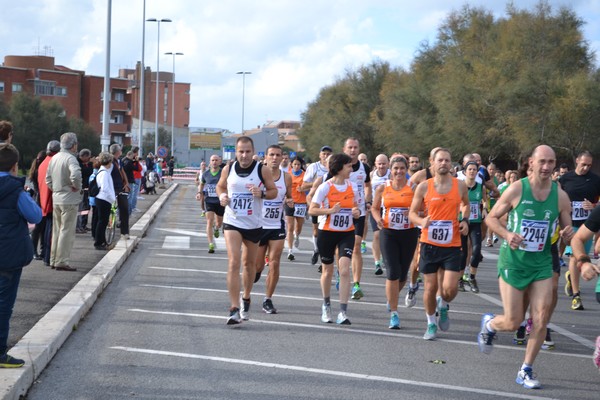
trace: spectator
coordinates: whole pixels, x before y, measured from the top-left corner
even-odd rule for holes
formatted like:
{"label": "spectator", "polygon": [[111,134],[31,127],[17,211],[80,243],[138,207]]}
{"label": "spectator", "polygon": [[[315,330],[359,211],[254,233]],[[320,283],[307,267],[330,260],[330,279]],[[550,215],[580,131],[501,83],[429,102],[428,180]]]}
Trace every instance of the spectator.
{"label": "spectator", "polygon": [[113,157],[113,167],[111,170],[111,176],[113,181],[114,189],[117,199],[117,204],[119,215],[121,236],[128,240],[129,236],[129,213],[128,194],[130,190],[127,178],[124,172],[119,158],[122,154],[122,150],[120,144],[114,144],[110,146],[109,150]]}
{"label": "spectator", "polygon": [[172,183],[175,165],[174,157],[172,156],[171,156],[167,164],[168,168],[168,175],[169,185],[173,184]]}
{"label": "spectator", "polygon": [[149,152],[146,158],[146,166],[148,171],[151,171],[155,169],[154,155],[150,152]]}
{"label": "spectator", "polygon": [[38,184],[40,196],[40,206],[42,210],[42,222],[45,227],[43,235],[44,246],[41,255],[45,266],[50,266],[50,261],[52,242],[53,209],[52,192],[46,182],[46,176],[49,164],[54,155],[56,155],[60,150],[60,142],[53,140],[47,144],[46,157],[40,165],[38,172]]}
{"label": "spectator", "polygon": [[100,167],[96,176],[96,181],[100,190],[98,194],[95,198],[95,205],[97,210],[98,218],[95,234],[94,248],[98,250],[107,250],[108,246],[106,242],[106,228],[108,224],[112,205],[116,200],[115,187],[112,178],[112,169],[116,168],[112,154],[103,151],[98,157],[98,161]]}
{"label": "spectator", "polygon": [[[44,240],[45,220],[42,218],[40,222],[36,224],[31,233],[31,238],[34,250],[34,260],[41,260],[45,244]],[[46,157],[46,150],[41,150],[32,163],[29,173],[29,177],[28,177],[34,191],[34,201],[40,206],[40,198],[38,178],[38,172],[41,164]]]}
{"label": "spectator", "polygon": [[8,121],[4,120],[0,121],[0,144],[6,143],[9,144],[11,143],[13,136],[13,127],[12,123]]}
{"label": "spectator", "polygon": [[[90,210],[92,216],[91,221],[91,236],[95,239],[97,225],[98,223],[98,211],[96,205],[95,197],[89,196],[88,198]],[[93,172],[89,178],[88,185],[89,188],[89,183],[95,178],[99,170],[100,166],[98,157],[96,157],[91,160],[93,165]]]}
{"label": "spectator", "polygon": [[134,168],[138,168],[133,164],[138,162],[134,160],[134,155],[133,151],[129,151],[123,159],[122,162],[122,168],[127,180],[130,184],[130,190],[128,196],[128,211],[130,216],[133,211],[133,194],[136,190],[135,180],[134,173]]}
{"label": "spectator", "polygon": [[139,195],[141,189],[141,185],[142,177],[144,172],[143,161],[140,160],[139,155],[139,147],[135,147],[132,149],[134,156],[133,169],[133,173],[135,188],[131,187],[130,196],[133,195],[133,199],[130,199],[132,212],[140,211],[137,208],[138,195]]}
{"label": "spectator", "polygon": [[2,254],[2,261],[0,268],[0,368],[17,368],[24,365],[24,360],[14,358],[8,354],[8,345],[9,323],[16,298],[20,279],[23,267],[29,264],[33,258],[33,247],[29,235],[28,223],[39,223],[42,217],[40,208],[24,190],[25,179],[17,177],[19,154],[18,150],[11,144],[5,143],[0,146],[0,222],[0,254]]}
{"label": "spectator", "polygon": [[53,211],[52,246],[50,260],[50,266],[60,271],[76,271],[77,269],[69,265],[71,253],[75,238],[78,210],[81,201],[82,181],[81,169],[76,157],[78,144],[76,133],[68,132],[61,135],[60,141],[61,151],[51,159],[46,176],[46,182],[52,191]]}
{"label": "spectator", "polygon": [[76,232],[84,234],[91,230],[87,227],[88,219],[88,214],[90,209],[88,195],[89,180],[93,170],[93,165],[90,160],[91,156],[91,151],[88,149],[82,149],[79,153],[79,159],[78,159],[81,170],[82,177],[83,197],[79,207],[79,213],[77,221],[77,227]]}

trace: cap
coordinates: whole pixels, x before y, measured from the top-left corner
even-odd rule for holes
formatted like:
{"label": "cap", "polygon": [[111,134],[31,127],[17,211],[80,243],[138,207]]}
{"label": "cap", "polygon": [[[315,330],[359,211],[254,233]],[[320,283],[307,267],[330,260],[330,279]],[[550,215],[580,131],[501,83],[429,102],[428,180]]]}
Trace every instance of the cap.
{"label": "cap", "polygon": [[320,152],[326,151],[330,152],[334,152],[333,151],[331,147],[326,145],[327,146],[323,146],[320,150]]}
{"label": "cap", "polygon": [[51,140],[53,141],[48,142],[46,151],[49,152],[57,153],[60,152],[61,146],[60,147],[60,142],[56,140]]}

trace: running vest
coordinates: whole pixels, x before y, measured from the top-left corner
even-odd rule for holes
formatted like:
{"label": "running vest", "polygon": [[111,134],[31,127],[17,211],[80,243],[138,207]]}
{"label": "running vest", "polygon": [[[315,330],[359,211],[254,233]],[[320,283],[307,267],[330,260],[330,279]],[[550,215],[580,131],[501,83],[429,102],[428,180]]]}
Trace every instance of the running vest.
{"label": "running vest", "polygon": [[559,210],[557,183],[553,181],[551,190],[547,198],[543,201],[539,201],[534,198],[528,178],[522,178],[522,194],[518,206],[509,212],[507,228],[510,232],[514,232],[523,236],[524,240],[519,248],[511,251],[509,244],[505,241],[501,244],[499,255],[498,265],[506,269],[544,270],[552,268],[551,238],[558,222]]}
{"label": "running vest", "polygon": [[406,230],[414,227],[409,221],[408,216],[414,193],[412,189],[408,184],[399,190],[395,190],[392,186],[391,181],[386,181],[382,196],[382,219],[384,228],[396,230]]}
{"label": "running vest", "polygon": [[461,239],[459,229],[458,217],[461,200],[457,178],[452,178],[452,187],[448,193],[444,194],[440,194],[435,190],[434,179],[427,179],[427,192],[425,196],[424,201],[426,212],[430,219],[430,223],[428,227],[422,229],[420,242],[442,247],[461,247]]}
{"label": "running vest", "polygon": [[378,186],[379,186],[386,183],[390,178],[390,170],[388,169],[384,175],[384,176],[380,177],[377,172],[377,170],[374,171],[371,178],[371,184],[373,193],[374,193]]}
{"label": "running vest", "polygon": [[292,186],[291,190],[294,203],[306,203],[306,194],[304,191],[298,192],[297,188],[302,186],[305,173],[303,170],[297,177],[292,170],[291,176],[292,180]]}
{"label": "running vest", "polygon": [[368,176],[363,163],[358,160],[359,166],[358,170],[351,172],[349,179],[356,184],[358,192],[358,198],[356,201],[361,213],[360,216],[366,216],[365,191],[365,183]]}
{"label": "running vest", "polygon": [[265,229],[279,229],[282,227],[283,211],[283,202],[284,202],[287,190],[285,182],[285,173],[280,170],[280,177],[275,183],[278,193],[276,198],[271,200],[263,199],[262,209],[263,215],[262,227]]}
{"label": "running vest", "polygon": [[262,199],[254,197],[250,191],[250,186],[259,186],[263,184],[258,171],[263,165],[254,161],[248,169],[252,169],[246,177],[240,177],[236,171],[237,161],[230,165],[229,175],[227,178],[227,191],[230,201],[225,210],[223,222],[241,229],[256,229],[261,227],[262,223]]}
{"label": "running vest", "polygon": [[209,169],[202,174],[202,178],[201,182],[205,184],[204,185],[203,190],[205,198],[205,202],[213,204],[214,203],[220,203],[217,195],[216,188],[218,182],[220,178],[222,169],[219,169],[216,175],[213,175],[210,169]]}
{"label": "running vest", "polygon": [[340,203],[341,208],[337,213],[319,216],[319,229],[327,231],[344,232],[353,231],[354,229],[352,210],[355,203],[353,185],[348,181],[346,181],[346,189],[343,191],[339,191],[331,180],[324,183],[329,186],[329,191],[322,205],[323,208],[330,208],[337,203]]}
{"label": "running vest", "polygon": [[469,223],[482,223],[481,206],[481,202],[483,194],[483,186],[479,183],[475,182],[475,184],[472,188],[468,188],[468,193],[470,205]]}

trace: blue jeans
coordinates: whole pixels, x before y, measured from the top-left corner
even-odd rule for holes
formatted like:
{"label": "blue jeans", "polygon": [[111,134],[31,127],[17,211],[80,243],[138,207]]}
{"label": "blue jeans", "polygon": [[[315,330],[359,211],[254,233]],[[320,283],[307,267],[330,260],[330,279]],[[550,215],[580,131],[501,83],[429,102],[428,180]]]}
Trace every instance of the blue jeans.
{"label": "blue jeans", "polygon": [[132,212],[135,207],[136,209],[138,195],[140,188],[140,180],[136,179],[135,181],[130,183],[130,191],[128,195],[128,200],[129,212],[130,216]]}
{"label": "blue jeans", "polygon": [[0,355],[4,355],[8,349],[9,324],[16,298],[22,270],[20,267],[19,269],[7,271],[0,271]]}

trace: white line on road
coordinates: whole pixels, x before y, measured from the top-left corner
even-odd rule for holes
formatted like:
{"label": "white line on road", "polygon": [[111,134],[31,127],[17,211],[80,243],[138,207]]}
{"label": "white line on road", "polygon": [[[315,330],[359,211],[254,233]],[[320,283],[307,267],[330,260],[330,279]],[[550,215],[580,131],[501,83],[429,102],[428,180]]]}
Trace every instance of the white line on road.
{"label": "white line on road", "polygon": [[[414,335],[397,332],[379,331],[373,331],[348,327],[349,326],[341,326],[326,324],[309,324],[279,321],[263,320],[253,318],[250,323],[255,323],[280,326],[290,326],[300,328],[326,330],[335,330],[358,334],[392,337],[401,337],[423,341],[422,335]],[[165,311],[157,311],[141,309],[128,309],[128,311],[140,313],[163,315],[191,317],[224,320],[229,317],[207,314],[189,313]],[[478,346],[477,342],[473,341],[466,341],[451,339],[436,338],[436,341],[441,342],[466,345],[471,346]],[[552,351],[543,353],[555,356],[565,356],[586,359],[590,358],[589,354],[584,355],[571,353],[563,353]],[[514,351],[524,352],[526,348],[522,347],[499,345],[494,345],[494,349],[504,349]]]}
{"label": "white line on road", "polygon": [[190,236],[165,236],[162,248],[165,249],[186,249],[190,248]]}
{"label": "white line on road", "polygon": [[432,388],[450,390],[459,392],[474,393],[485,395],[516,398],[531,400],[550,400],[551,398],[514,393],[443,384],[431,382],[425,382],[381,376],[361,374],[344,371],[340,371],[317,368],[267,362],[228,358],[188,353],[173,352],[167,351],[119,346],[114,346],[109,349],[138,353],[203,360],[221,362],[233,364],[246,365],[296,371],[301,372],[315,374],[328,375],[337,377],[372,381],[393,383],[428,388]]}

